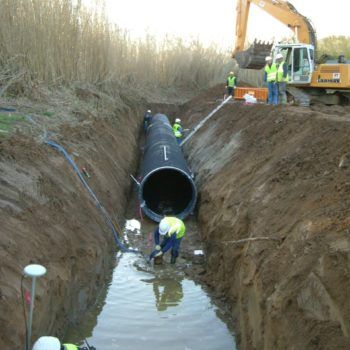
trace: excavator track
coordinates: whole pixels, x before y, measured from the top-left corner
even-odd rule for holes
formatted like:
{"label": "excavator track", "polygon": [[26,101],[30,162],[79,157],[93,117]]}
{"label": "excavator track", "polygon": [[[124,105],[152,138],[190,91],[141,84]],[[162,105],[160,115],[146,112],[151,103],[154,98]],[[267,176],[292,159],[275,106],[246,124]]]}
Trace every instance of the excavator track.
{"label": "excavator track", "polygon": [[247,50],[237,52],[234,57],[236,60],[240,68],[247,69],[262,69],[266,63],[265,58],[270,55],[272,47],[272,43],[267,43],[255,41]]}
{"label": "excavator track", "polygon": [[297,87],[287,86],[287,92],[291,95],[293,96],[295,103],[301,106],[305,106],[306,107],[310,106],[310,96]]}

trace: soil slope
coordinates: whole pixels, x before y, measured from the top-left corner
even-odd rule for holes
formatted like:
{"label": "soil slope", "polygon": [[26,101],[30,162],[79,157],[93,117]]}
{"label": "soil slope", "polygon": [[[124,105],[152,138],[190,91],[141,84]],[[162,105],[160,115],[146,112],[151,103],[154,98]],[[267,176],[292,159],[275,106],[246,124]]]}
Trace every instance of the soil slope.
{"label": "soil slope", "polygon": [[[34,340],[40,335],[62,335],[70,322],[74,322],[95,300],[97,290],[104,282],[104,277],[113,262],[111,252],[116,250],[114,240],[101,215],[75,173],[62,155],[48,146],[22,134],[18,134],[7,139],[1,139],[0,144],[0,293],[1,302],[0,323],[0,349],[21,349],[24,343],[24,321],[21,303],[20,284],[22,270],[27,264],[34,263],[42,264],[47,268],[48,274],[38,280],[33,335]],[[137,139],[141,118],[138,122],[135,116],[127,113],[123,115],[111,112],[111,117],[100,116],[96,118],[87,115],[81,117],[85,120],[76,126],[62,125],[52,138],[63,145],[74,158],[80,169],[85,167],[90,176],[86,179],[104,206],[116,221],[123,218],[126,201],[130,187],[130,175],[137,167]],[[25,279],[24,284],[26,290],[30,290],[30,280]]]}
{"label": "soil slope", "polygon": [[[230,306],[234,317],[240,349],[350,349],[350,229],[350,152],[350,111],[348,107],[327,107],[317,106],[309,108],[286,106],[245,105],[241,103],[230,103],[214,116],[193,138],[185,148],[192,167],[196,174],[201,194],[198,214],[208,260],[207,272],[203,278]],[[219,86],[184,106],[183,113],[188,125],[193,124],[216,106],[222,93]]]}

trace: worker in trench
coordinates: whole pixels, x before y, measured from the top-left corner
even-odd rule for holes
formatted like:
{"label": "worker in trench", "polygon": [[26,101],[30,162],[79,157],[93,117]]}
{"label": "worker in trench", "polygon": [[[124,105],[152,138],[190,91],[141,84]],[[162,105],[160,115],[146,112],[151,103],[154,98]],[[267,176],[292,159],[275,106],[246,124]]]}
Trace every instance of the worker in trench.
{"label": "worker in trench", "polygon": [[[237,80],[235,76],[233,71],[231,71],[227,79],[226,84],[227,95],[233,97],[234,93],[234,89],[236,88]],[[226,96],[226,94],[224,97],[225,100]]]}
{"label": "worker in trench", "polygon": [[172,128],[175,136],[178,143],[179,144],[181,143],[183,136],[184,131],[181,124],[181,119],[177,118],[176,118]]}
{"label": "worker in trench", "polygon": [[50,336],[41,336],[34,344],[32,350],[96,350],[96,348],[92,346],[86,347],[80,347],[76,345],[72,344],[61,344],[60,340],[58,338]]}
{"label": "worker in trench", "polygon": [[[156,263],[161,263],[162,257],[171,247],[171,264],[175,264],[177,258],[179,254],[180,245],[186,231],[185,225],[183,221],[175,217],[164,217],[160,222],[154,233],[155,250],[150,254],[150,260],[155,259]],[[160,244],[160,236],[164,237]]]}
{"label": "worker in trench", "polygon": [[152,118],[152,114],[151,110],[147,110],[145,114],[144,115],[143,125],[144,127],[144,131],[146,134],[149,125],[150,125]]}
{"label": "worker in trench", "polygon": [[271,105],[278,105],[278,88],[276,78],[277,80],[277,67],[275,63],[272,63],[272,57],[268,56],[265,59],[266,63],[264,71],[264,81],[267,85],[268,89],[268,104]]}
{"label": "worker in trench", "polygon": [[280,53],[279,52],[276,56],[277,77],[278,92],[279,98],[279,103],[284,105],[287,104],[287,93],[286,95],[287,84],[289,80],[288,69],[287,63],[284,60],[284,56]]}

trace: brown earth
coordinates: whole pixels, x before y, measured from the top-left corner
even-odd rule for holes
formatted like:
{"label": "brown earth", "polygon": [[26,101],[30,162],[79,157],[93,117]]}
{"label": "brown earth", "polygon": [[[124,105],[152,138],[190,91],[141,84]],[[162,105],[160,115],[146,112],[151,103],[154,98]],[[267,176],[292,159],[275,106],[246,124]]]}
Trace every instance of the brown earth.
{"label": "brown earth", "polygon": [[[207,255],[207,271],[202,280],[211,286],[218,296],[230,306],[234,320],[240,349],[350,349],[350,228],[350,138],[350,107],[339,107],[316,106],[309,108],[287,106],[245,105],[241,103],[230,103],[215,115],[193,138],[185,147],[191,165],[196,174],[200,192],[198,217]],[[222,87],[217,87],[183,106],[183,117],[190,126],[214,108],[222,94]]]}
{"label": "brown earth", "polygon": [[[75,323],[96,300],[96,295],[109,277],[114,260],[116,246],[111,233],[99,211],[71,167],[62,155],[43,143],[44,135],[64,146],[81,169],[85,167],[91,178],[84,177],[116,223],[123,223],[131,186],[130,174],[136,172],[138,160],[137,144],[143,113],[146,108],[165,113],[174,119],[179,108],[178,102],[194,91],[165,98],[166,93],[150,104],[145,98],[138,98],[136,93],[125,96],[105,94],[89,86],[71,90],[54,91],[42,89],[32,100],[21,97],[14,99],[0,98],[0,107],[14,107],[14,112],[1,110],[1,115],[15,120],[11,124],[11,133],[0,134],[0,349],[23,349],[25,329],[21,295],[21,277],[24,266],[31,263],[40,263],[48,269],[46,276],[38,280],[32,340],[43,334],[62,336],[70,325]],[[24,279],[24,290],[30,290],[30,279]]]}
{"label": "brown earth", "polygon": [[[229,306],[234,319],[240,349],[347,349],[350,345],[350,304],[346,301],[350,291],[349,228],[350,158],[348,132],[350,125],[350,111],[348,107],[315,106],[310,108],[255,105],[230,103],[214,116],[184,148],[196,175],[200,192],[198,216],[206,251],[207,267],[203,268],[202,261],[194,262],[187,273],[210,286],[219,300]],[[44,264],[50,272],[38,282],[33,339],[44,333],[62,335],[68,324],[75,321],[95,300],[96,292],[103,283],[106,271],[110,271],[115,243],[100,214],[75,174],[61,155],[42,143],[42,132],[34,128],[34,138],[18,133],[11,138],[0,139],[0,295],[1,301],[0,324],[0,349],[15,349],[23,347],[24,328],[20,292],[20,278],[23,267],[32,262]],[[137,141],[139,122],[135,122],[135,115],[141,115],[139,111],[132,112],[127,108],[117,112],[103,110],[103,114],[111,117],[99,118],[93,113],[77,112],[75,123],[62,126],[62,121],[55,126],[53,138],[66,147],[80,167],[85,167],[91,175],[88,181],[109,213],[119,222],[123,218],[130,187],[129,174],[135,172],[137,160]],[[177,116],[185,120],[185,127],[193,125],[215,107],[223,95],[223,86],[217,86],[183,105],[158,103],[149,106],[154,110],[167,113],[171,120]],[[193,259],[193,250],[201,246],[195,235],[182,250],[183,265]],[[29,288],[29,281],[25,279],[25,288]]]}
{"label": "brown earth", "polygon": [[[43,264],[48,270],[47,276],[38,279],[33,335],[33,339],[43,334],[51,334],[62,335],[70,322],[76,321],[89,305],[94,303],[97,291],[104,282],[105,274],[109,273],[116,247],[111,233],[107,227],[101,214],[82,185],[77,176],[63,156],[56,151],[29,136],[17,133],[13,137],[0,140],[0,282],[1,311],[0,316],[0,349],[22,349],[24,345],[24,321],[20,290],[20,281],[23,268],[28,264],[35,263]],[[85,116],[85,120],[75,126],[62,125],[52,137],[61,144],[72,154],[79,168],[85,167],[91,177],[87,181],[107,210],[116,221],[123,219],[124,211],[130,188],[130,173],[134,172],[137,165],[137,139],[141,118],[134,117],[141,112],[119,114],[110,110],[110,117],[98,117]],[[30,280],[25,279],[24,284],[26,290],[30,290]]]}

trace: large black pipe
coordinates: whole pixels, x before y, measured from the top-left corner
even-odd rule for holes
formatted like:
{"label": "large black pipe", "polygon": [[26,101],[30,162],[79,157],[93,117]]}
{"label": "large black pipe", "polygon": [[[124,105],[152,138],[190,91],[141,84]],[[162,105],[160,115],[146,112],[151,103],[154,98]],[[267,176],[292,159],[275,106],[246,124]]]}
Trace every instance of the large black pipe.
{"label": "large black pipe", "polygon": [[192,212],[195,206],[197,197],[197,193],[192,174],[187,165],[181,150],[173,133],[172,128],[166,115],[162,114],[156,114],[153,118],[147,130],[146,138],[146,142],[141,170],[141,177],[139,189],[139,198],[142,210],[147,216],[153,220],[159,222],[166,215],[175,216],[182,219]]}

